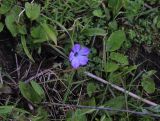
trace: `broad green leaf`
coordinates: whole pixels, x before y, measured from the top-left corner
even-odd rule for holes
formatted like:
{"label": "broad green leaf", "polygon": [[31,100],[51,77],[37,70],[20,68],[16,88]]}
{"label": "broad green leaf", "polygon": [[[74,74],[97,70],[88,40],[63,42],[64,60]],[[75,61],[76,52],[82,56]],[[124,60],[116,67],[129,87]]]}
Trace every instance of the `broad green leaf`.
{"label": "broad green leaf", "polygon": [[[45,33],[44,35],[45,32],[41,26],[40,25],[36,27],[32,27],[31,30],[31,35],[33,38],[46,38],[47,40],[47,37]],[[44,36],[45,34],[45,37]]]}
{"label": "broad green leaf", "polygon": [[96,89],[96,85],[93,83],[89,83],[87,86],[87,93],[89,96],[90,98],[92,95],[92,93],[94,93]]}
{"label": "broad green leaf", "polygon": [[14,106],[0,106],[0,115],[5,115],[12,112],[14,108]]}
{"label": "broad green leaf", "polygon": [[4,27],[4,25],[1,21],[0,23],[0,32],[2,32]]}
{"label": "broad green leaf", "polygon": [[153,79],[151,78],[143,78],[141,83],[144,90],[148,93],[154,93],[155,91],[155,83]]}
{"label": "broad green leaf", "polygon": [[16,36],[18,33],[17,25],[15,23],[16,16],[13,14],[9,14],[11,15],[7,15],[5,19],[5,23],[8,29],[11,33],[13,37],[17,37]]}
{"label": "broad green leaf", "polygon": [[31,84],[36,93],[43,98],[45,97],[45,93],[43,89],[39,84],[34,81],[31,81]]}
{"label": "broad green leaf", "polygon": [[82,110],[78,109],[76,111],[72,111],[70,115],[69,113],[67,117],[66,120],[67,121],[87,121],[86,115],[84,115]]}
{"label": "broad green leaf", "polygon": [[25,35],[27,34],[26,26],[24,25],[17,25],[18,31],[20,34]]}
{"label": "broad green leaf", "polygon": [[110,58],[115,61],[119,63],[124,65],[128,65],[129,64],[127,56],[123,55],[124,54],[112,52],[110,55]]}
{"label": "broad green leaf", "polygon": [[[139,121],[155,121],[155,118],[148,115],[147,115],[140,118],[140,120]],[[150,113],[150,112],[146,112],[146,113]],[[125,119],[125,120],[127,120]],[[145,113],[145,112],[144,112]]]}
{"label": "broad green leaf", "polygon": [[41,24],[42,27],[46,33],[49,39],[51,39],[55,44],[56,46],[57,44],[57,34],[55,29],[50,27],[48,24],[44,23]]}
{"label": "broad green leaf", "polygon": [[22,8],[21,7],[17,7],[16,5],[14,6],[13,6],[9,12],[10,13],[6,15],[13,14],[15,16],[15,20],[17,23],[19,15],[22,10]]}
{"label": "broad green leaf", "polygon": [[109,23],[108,25],[111,30],[117,30],[118,26],[117,22],[118,21],[114,20],[110,22]]}
{"label": "broad green leaf", "polygon": [[40,14],[40,5],[34,3],[30,3],[26,2],[25,5],[25,10],[26,14],[29,19],[34,20],[38,18]]}
{"label": "broad green leaf", "polygon": [[6,85],[2,85],[2,87],[0,87],[0,94],[11,94],[12,92],[12,91],[11,87]]}
{"label": "broad green leaf", "polygon": [[126,39],[126,36],[124,31],[123,30],[119,30],[114,32],[113,32],[108,39],[106,43],[107,47],[106,48],[107,51],[115,51],[121,48],[121,47],[123,43]]}
{"label": "broad green leaf", "polygon": [[19,12],[20,14],[21,9],[18,7],[14,6],[10,11],[10,13],[6,15],[5,22],[5,24],[8,30],[9,30],[13,37],[16,37],[19,32],[19,27],[18,29],[19,24],[17,23],[18,17]]}
{"label": "broad green leaf", "polygon": [[158,106],[153,106],[147,107],[145,108],[155,113],[160,113],[160,105],[156,105]]}
{"label": "broad green leaf", "polygon": [[105,69],[105,72],[112,72],[116,71],[119,67],[116,63],[110,62],[108,62]]}
{"label": "broad green leaf", "polygon": [[98,28],[90,28],[83,30],[82,33],[88,36],[105,36],[106,32],[104,29]]}
{"label": "broad green leaf", "polygon": [[12,6],[15,1],[16,0],[4,0],[0,1],[1,2],[0,5],[0,14],[5,14],[10,10]]}
{"label": "broad green leaf", "polygon": [[48,115],[49,115],[47,111],[41,107],[40,108],[39,106],[37,115],[31,118],[32,121],[48,121]]}
{"label": "broad green leaf", "polygon": [[112,10],[114,16],[117,15],[121,8],[122,8],[123,4],[123,0],[109,0],[108,3],[108,5]]}
{"label": "broad green leaf", "polygon": [[[119,109],[123,108],[123,107],[125,104],[125,98],[122,96],[118,96],[116,97],[112,99],[111,99],[105,103],[105,106],[115,109]],[[112,114],[116,113],[114,110],[113,112],[109,112]]]}
{"label": "broad green leaf", "polygon": [[126,9],[125,14],[127,15],[125,15],[131,22],[133,20],[134,16],[136,16],[140,13],[141,9],[144,4],[144,0],[124,0],[124,8]]}
{"label": "broad green leaf", "polygon": [[131,73],[133,71],[137,69],[137,65],[133,65],[135,66],[127,66],[123,67],[123,73],[126,74]]}
{"label": "broad green leaf", "polygon": [[157,23],[157,28],[160,28],[160,19]]}
{"label": "broad green leaf", "polygon": [[100,121],[112,121],[109,117],[108,119],[106,115],[102,115],[104,116],[101,116]]}
{"label": "broad green leaf", "polygon": [[26,83],[20,81],[19,84],[19,88],[21,92],[21,93],[23,96],[25,98],[29,101],[34,103],[38,103],[41,102],[42,98],[37,94],[30,84]]}
{"label": "broad green leaf", "polygon": [[[80,103],[80,105],[91,106],[96,106],[96,102],[94,97],[90,98]],[[82,113],[83,115],[88,114],[90,114],[94,112],[96,110],[94,109],[82,109]]]}
{"label": "broad green leaf", "polygon": [[21,40],[22,46],[25,52],[29,59],[33,62],[35,62],[27,47],[25,37],[23,36],[21,36]]}
{"label": "broad green leaf", "polygon": [[97,17],[104,17],[103,14],[102,10],[100,9],[95,10],[93,11],[93,15]]}
{"label": "broad green leaf", "polygon": [[0,14],[4,14],[8,12],[11,8],[9,5],[2,4],[0,8]]}
{"label": "broad green leaf", "polygon": [[109,81],[115,84],[120,85],[121,83],[122,77],[122,73],[118,73],[115,72],[111,73],[109,75]]}
{"label": "broad green leaf", "polygon": [[32,27],[31,30],[31,35],[34,39],[34,43],[41,43],[46,41],[49,40],[49,39],[46,32],[44,30],[41,25],[40,25],[36,27]]}
{"label": "broad green leaf", "polygon": [[154,75],[157,71],[155,70],[151,70],[146,72],[142,75],[142,78],[149,78]]}
{"label": "broad green leaf", "polygon": [[130,39],[133,39],[137,36],[135,31],[131,29],[130,31],[129,29],[129,35]]}

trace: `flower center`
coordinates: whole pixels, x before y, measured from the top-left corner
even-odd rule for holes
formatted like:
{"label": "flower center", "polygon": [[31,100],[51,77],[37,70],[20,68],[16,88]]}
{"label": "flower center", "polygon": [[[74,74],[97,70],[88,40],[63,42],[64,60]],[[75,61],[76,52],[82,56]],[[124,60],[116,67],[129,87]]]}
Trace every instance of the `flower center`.
{"label": "flower center", "polygon": [[76,58],[78,56],[78,52],[75,52],[74,55]]}

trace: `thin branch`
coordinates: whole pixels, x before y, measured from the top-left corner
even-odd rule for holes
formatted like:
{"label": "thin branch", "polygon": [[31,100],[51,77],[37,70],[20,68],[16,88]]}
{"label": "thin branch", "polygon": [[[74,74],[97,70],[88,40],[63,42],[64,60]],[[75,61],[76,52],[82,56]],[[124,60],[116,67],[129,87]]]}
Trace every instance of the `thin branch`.
{"label": "thin branch", "polygon": [[43,71],[39,73],[38,73],[35,75],[26,80],[25,79],[25,83],[28,83],[33,80],[39,77],[48,73],[52,74],[56,76],[55,73],[52,73],[54,72],[49,69],[47,69]]}
{"label": "thin branch", "polygon": [[2,68],[0,68],[0,83],[3,84],[2,73]]}
{"label": "thin branch", "polygon": [[147,112],[138,112],[130,110],[121,109],[117,109],[109,107],[99,106],[89,106],[79,105],[67,104],[53,103],[47,102],[43,102],[44,104],[48,104],[48,106],[54,106],[52,105],[56,106],[60,106],[65,107],[71,109],[79,108],[80,109],[90,109],[99,110],[112,111],[121,112],[130,113],[136,115],[146,115],[154,117],[160,118],[160,115]]}
{"label": "thin branch", "polygon": [[84,72],[86,75],[99,81],[105,84],[108,84],[112,87],[124,93],[126,93],[134,98],[135,98],[144,102],[145,103],[146,103],[152,106],[157,106],[159,105],[155,103],[141,97],[135,94],[124,89],[120,87],[105,80],[93,74],[88,72]]}
{"label": "thin branch", "polygon": [[17,71],[17,75],[19,81],[20,78],[20,68],[18,62],[17,54],[15,54],[16,67],[17,69],[16,68]]}

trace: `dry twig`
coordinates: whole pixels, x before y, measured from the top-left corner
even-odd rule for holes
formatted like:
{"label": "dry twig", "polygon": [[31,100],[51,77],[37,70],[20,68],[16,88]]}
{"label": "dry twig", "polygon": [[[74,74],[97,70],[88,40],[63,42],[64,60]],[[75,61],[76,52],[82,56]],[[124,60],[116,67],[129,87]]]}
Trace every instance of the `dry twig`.
{"label": "dry twig", "polygon": [[65,108],[65,107],[72,110],[73,109],[79,108],[80,109],[88,109],[99,110],[112,111],[121,112],[130,113],[135,115],[139,115],[143,116],[141,115],[146,115],[154,117],[160,118],[160,115],[147,112],[138,112],[130,110],[121,109],[117,109],[109,107],[99,106],[100,107],[94,106],[88,106],[80,105],[66,104],[56,103],[44,102],[44,104],[48,104],[48,106],[54,106],[52,105],[60,107],[61,106]]}
{"label": "dry twig", "polygon": [[108,84],[112,87],[118,90],[131,96],[132,97],[142,101],[145,103],[146,103],[152,106],[157,106],[159,105],[155,103],[141,97],[135,94],[124,89],[123,88],[109,82],[93,74],[88,72],[84,72],[86,75],[99,81],[105,84]]}

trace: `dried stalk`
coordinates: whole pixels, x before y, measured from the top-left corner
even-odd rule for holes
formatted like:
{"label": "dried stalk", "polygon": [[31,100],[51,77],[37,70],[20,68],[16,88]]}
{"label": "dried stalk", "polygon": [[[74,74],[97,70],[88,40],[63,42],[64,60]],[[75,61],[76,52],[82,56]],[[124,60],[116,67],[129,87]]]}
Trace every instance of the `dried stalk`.
{"label": "dried stalk", "polygon": [[120,87],[105,80],[93,74],[88,72],[84,72],[86,75],[99,81],[105,84],[108,84],[112,87],[118,90],[131,96],[132,97],[142,101],[143,102],[148,104],[152,106],[157,106],[159,105],[155,103],[141,97],[135,94],[124,89]]}
{"label": "dried stalk", "polygon": [[109,107],[100,106],[96,107],[98,106],[91,106],[79,105],[67,104],[55,103],[47,102],[43,102],[43,103],[48,105],[49,106],[53,106],[54,105],[55,106],[67,108],[71,110],[73,109],[73,110],[77,108],[82,109],[86,109],[101,110],[110,111],[123,112],[132,114],[137,115],[143,116],[144,115],[150,116],[158,118],[160,118],[160,115],[147,112],[138,112],[130,110],[121,109],[117,109]]}

